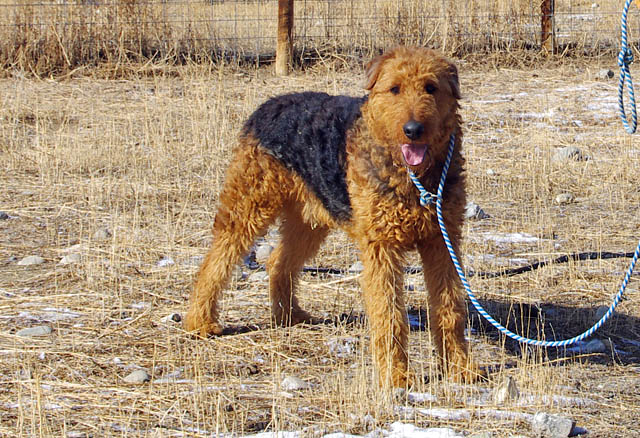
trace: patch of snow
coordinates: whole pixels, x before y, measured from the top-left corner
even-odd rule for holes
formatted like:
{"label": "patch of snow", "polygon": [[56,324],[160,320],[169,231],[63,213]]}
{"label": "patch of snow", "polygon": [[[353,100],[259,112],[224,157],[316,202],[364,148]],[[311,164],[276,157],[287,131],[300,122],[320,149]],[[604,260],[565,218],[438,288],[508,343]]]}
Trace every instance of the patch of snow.
{"label": "patch of snow", "polygon": [[493,254],[486,254],[470,255],[468,254],[464,257],[470,262],[482,262],[494,264],[500,266],[510,266],[517,265],[515,266],[526,265],[531,262],[525,258],[512,258],[498,257]]}
{"label": "patch of snow", "polygon": [[251,435],[247,435],[240,438],[298,438],[302,436],[302,433],[300,432],[278,431],[280,432],[262,432],[257,434]]}
{"label": "patch of snow", "polygon": [[139,302],[137,303],[133,303],[129,306],[132,308],[137,309],[141,309],[139,310],[145,309],[151,307],[151,303],[145,302]]}
{"label": "patch of snow", "polygon": [[[400,438],[462,438],[465,436],[449,428],[421,428],[414,425],[400,422],[395,422],[390,425],[390,430],[381,429],[377,429],[365,435],[355,435],[342,432],[336,432],[323,435],[322,438],[352,438],[375,437]],[[264,432],[252,435],[246,435],[239,438],[298,438],[306,435],[300,431],[280,431],[278,432]]]}
{"label": "patch of snow", "polygon": [[399,422],[394,422],[391,426],[391,431],[387,436],[391,438],[461,438],[464,436],[456,432],[452,429],[446,428],[432,428],[422,429],[411,424],[407,424]]}
{"label": "patch of snow", "polygon": [[437,397],[430,393],[420,393],[410,392],[407,397],[409,402],[414,403],[435,402],[437,401]]}
{"label": "patch of snow", "polygon": [[501,420],[515,420],[530,421],[534,418],[532,414],[518,412],[493,409],[481,409],[477,410],[446,408],[423,408],[399,407],[398,410],[404,414],[419,414],[428,417],[452,421],[467,421],[474,417],[486,417]]}
{"label": "patch of snow", "polygon": [[[480,239],[493,241],[499,243],[532,243],[540,241],[541,239],[532,235],[524,233],[480,233]],[[474,240],[479,238],[471,236]]]}
{"label": "patch of snow", "polygon": [[82,315],[67,308],[56,308],[48,307],[41,310],[45,313],[40,318],[50,321],[55,321],[62,320],[78,318]]}

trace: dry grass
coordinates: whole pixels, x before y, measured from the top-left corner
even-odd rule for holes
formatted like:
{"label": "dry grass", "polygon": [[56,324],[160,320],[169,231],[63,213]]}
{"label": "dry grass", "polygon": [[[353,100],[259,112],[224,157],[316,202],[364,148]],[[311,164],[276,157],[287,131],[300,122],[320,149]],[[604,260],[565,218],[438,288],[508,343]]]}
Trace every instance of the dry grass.
{"label": "dry grass", "polygon": [[[198,259],[207,248],[217,195],[240,122],[264,99],[279,92],[316,89],[336,93],[360,94],[361,75],[320,69],[281,80],[266,70],[215,67],[181,67],[153,78],[110,81],[86,78],[63,81],[4,79],[0,85],[0,207],[12,217],[0,223],[0,435],[13,437],[206,436],[222,433],[246,434],[264,430],[302,430],[309,436],[336,431],[361,434],[400,419],[424,426],[448,426],[464,432],[491,431],[496,438],[531,433],[526,423],[481,418],[462,421],[440,420],[397,412],[392,401],[373,387],[366,326],[356,321],[281,329],[270,328],[266,283],[236,279],[223,302],[225,324],[236,329],[257,324],[260,329],[205,341],[188,338],[178,324],[162,322],[171,312],[183,313]],[[489,220],[467,223],[465,250],[469,269],[488,270],[564,253],[582,250],[630,251],[638,237],[640,150],[637,138],[622,133],[615,110],[615,84],[592,80],[598,65],[565,65],[549,70],[475,71],[460,65],[471,198],[493,216]],[[438,401],[417,406],[478,408],[469,399],[480,390],[490,390],[510,375],[524,392],[538,397],[529,405],[502,407],[520,413],[543,411],[568,415],[597,437],[631,436],[637,432],[640,403],[637,387],[640,358],[640,296],[634,279],[619,314],[596,336],[614,341],[615,352],[574,357],[549,350],[519,352],[472,316],[472,349],[477,360],[494,368],[490,383],[461,388],[437,379],[429,332],[415,331],[410,337],[412,368],[431,379],[415,389],[437,395]],[[542,304],[547,332],[571,337],[592,324],[596,307],[607,303],[621,280],[626,260],[562,265],[511,278],[471,281],[484,302],[504,320],[517,316],[516,329],[536,335],[537,318],[523,320],[521,304]],[[330,319],[363,314],[356,277],[304,277],[301,295],[304,308]],[[314,264],[342,268],[355,262],[357,253],[341,234],[333,234]],[[550,161],[556,147],[576,144],[592,159],[558,165]],[[278,385],[285,375],[294,375],[316,385],[312,390],[286,395]],[[591,399],[587,406],[553,406],[541,398],[552,394]],[[425,292],[419,276],[409,276],[415,290],[407,295],[410,306],[425,310]],[[541,238],[533,243],[497,243],[490,235],[520,232]],[[54,333],[37,339],[16,336],[17,329],[49,323]],[[122,379],[138,366],[150,371],[152,383],[128,385]],[[83,245],[81,263],[58,265],[67,247]],[[22,268],[15,262],[34,253],[47,259],[43,265]],[[577,201],[564,207],[553,204],[556,194],[571,191]],[[94,238],[95,230],[107,227],[113,235],[104,241]],[[157,261],[170,256],[176,263],[162,268]],[[341,354],[332,345],[349,346]]]}
{"label": "dry grass", "polygon": [[[87,68],[98,65],[104,67],[106,76],[127,76],[141,64],[161,66],[232,58],[236,61],[249,60],[256,63],[273,58],[275,48],[277,0],[182,1],[130,0],[97,1],[91,0],[29,1],[10,3],[0,6],[0,69],[6,73],[18,72],[47,77],[85,73]],[[393,1],[347,0],[296,0],[295,13],[296,62],[319,62],[336,61],[349,64],[358,63],[380,49],[399,44],[412,44],[432,47],[458,56],[500,52],[504,54],[529,49],[536,54],[540,45],[540,7],[538,1],[527,0],[487,2],[483,0],[426,2],[418,0]],[[612,0],[598,2],[582,1],[557,2],[556,13],[557,40],[561,55],[615,53],[618,46],[620,3]]]}

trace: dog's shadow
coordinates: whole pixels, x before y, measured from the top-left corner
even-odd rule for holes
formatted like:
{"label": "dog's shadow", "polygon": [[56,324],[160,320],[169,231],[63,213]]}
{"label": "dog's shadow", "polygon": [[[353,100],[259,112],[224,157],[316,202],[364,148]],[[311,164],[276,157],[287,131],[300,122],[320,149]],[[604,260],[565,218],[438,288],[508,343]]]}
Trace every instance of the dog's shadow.
{"label": "dog's shadow", "polygon": [[[490,315],[512,332],[524,337],[552,341],[568,339],[583,333],[599,320],[598,307],[571,307],[547,304],[536,305],[501,302],[490,300],[480,300],[481,304]],[[637,329],[640,325],[640,318],[616,312],[610,318],[592,337],[572,346],[545,349],[546,356],[551,359],[561,357],[580,356],[581,360],[598,363],[640,364],[640,334]],[[503,335],[487,321],[470,305],[469,318],[471,337],[481,337],[497,344],[504,342],[504,346],[508,353],[518,356],[533,354],[536,347],[531,347]],[[360,312],[343,314],[330,319],[317,318],[308,323],[312,326],[334,325],[349,326],[366,324],[366,316]],[[427,317],[428,309],[411,307],[407,310],[411,331],[424,331],[428,329]],[[223,330],[223,336],[230,336],[274,328],[271,323],[228,326]],[[593,338],[604,342],[587,345]]]}
{"label": "dog's shadow", "polygon": [[[604,314],[605,309],[594,307],[570,307],[552,304],[533,305],[489,300],[479,300],[483,308],[496,320],[512,332],[532,340],[561,341],[575,337],[590,329]],[[616,312],[591,337],[570,346],[545,348],[544,352],[549,359],[562,357],[577,356],[586,361],[606,364],[614,361],[621,364],[640,364],[640,334],[637,329],[640,325],[640,318],[626,314]],[[507,352],[518,356],[535,354],[536,347],[524,344],[502,334],[469,304],[469,317],[471,336],[480,336],[498,344],[504,341],[504,346]],[[410,308],[408,314],[412,330],[426,330],[427,309]]]}

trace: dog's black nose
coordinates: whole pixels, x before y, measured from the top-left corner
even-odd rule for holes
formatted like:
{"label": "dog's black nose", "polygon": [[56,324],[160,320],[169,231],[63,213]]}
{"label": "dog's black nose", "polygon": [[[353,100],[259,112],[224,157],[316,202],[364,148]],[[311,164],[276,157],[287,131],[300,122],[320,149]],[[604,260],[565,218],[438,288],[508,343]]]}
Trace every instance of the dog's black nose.
{"label": "dog's black nose", "polygon": [[403,126],[403,130],[405,134],[409,139],[414,140],[418,139],[424,131],[424,125],[414,120],[410,120]]}

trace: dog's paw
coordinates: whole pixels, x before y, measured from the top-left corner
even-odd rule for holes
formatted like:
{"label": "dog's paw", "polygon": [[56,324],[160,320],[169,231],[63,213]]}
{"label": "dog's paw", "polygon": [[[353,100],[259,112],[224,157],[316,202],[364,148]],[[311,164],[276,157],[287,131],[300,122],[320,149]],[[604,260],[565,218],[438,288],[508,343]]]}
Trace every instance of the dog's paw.
{"label": "dog's paw", "polygon": [[292,326],[303,323],[314,323],[314,318],[310,314],[305,311],[300,309],[296,309],[286,313],[282,312],[274,312],[273,316],[275,321],[278,326],[284,326],[282,327]]}
{"label": "dog's paw", "polygon": [[193,334],[193,335],[205,338],[212,336],[217,336],[223,334],[223,327],[216,322],[211,322],[213,321],[206,322],[199,318],[192,317],[188,314],[184,325],[185,330]]}
{"label": "dog's paw", "polygon": [[454,382],[459,383],[464,383],[469,384],[487,380],[487,371],[479,367],[475,364],[465,364],[465,366],[454,366],[450,367],[449,372],[449,376]]}

